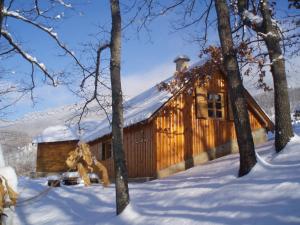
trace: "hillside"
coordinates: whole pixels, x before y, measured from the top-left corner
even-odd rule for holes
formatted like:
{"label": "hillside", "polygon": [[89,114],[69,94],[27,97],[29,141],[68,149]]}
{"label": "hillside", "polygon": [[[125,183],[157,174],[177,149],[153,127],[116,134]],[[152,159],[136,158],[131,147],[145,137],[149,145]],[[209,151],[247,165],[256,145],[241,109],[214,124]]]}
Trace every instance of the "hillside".
{"label": "hillside", "polygon": [[[167,178],[144,183],[130,183],[131,203],[119,217],[115,217],[115,192],[113,183],[107,188],[97,185],[86,187],[81,185],[56,187],[41,197],[16,208],[15,224],[50,225],[54,224],[73,225],[93,225],[97,224],[134,225],[142,224],[147,225],[165,225],[222,224],[226,225],[237,224],[276,225],[289,224],[300,224],[300,218],[299,208],[300,202],[300,137],[296,136],[280,154],[275,154],[272,140],[257,149],[258,162],[250,174],[242,178],[237,178],[239,159],[237,154],[220,158],[204,165],[195,167]],[[19,183],[20,201],[25,200],[48,188],[45,179],[32,180],[28,178],[21,178]],[[300,124],[295,125],[295,131],[300,132]]]}
{"label": "hillside", "polygon": [[[274,113],[274,91],[268,91],[270,92],[259,93],[261,94],[254,95],[254,97],[257,102],[265,111],[270,117],[273,117]],[[300,107],[300,88],[289,88],[289,96],[290,100],[291,112],[293,112],[296,107]]]}
{"label": "hillside", "polygon": [[[31,113],[24,116],[24,117],[14,121],[0,121],[0,146],[3,151],[5,160],[7,165],[13,166],[16,170],[18,174],[28,173],[35,170],[36,150],[36,145],[31,144],[33,138],[42,132],[46,128],[50,126],[61,125],[67,123],[76,123],[79,118],[73,117],[78,114],[79,110],[79,106],[74,104],[56,108],[50,110],[38,112]],[[103,118],[103,112],[99,112],[96,110],[96,106],[94,106],[92,111],[82,120],[92,119]]]}

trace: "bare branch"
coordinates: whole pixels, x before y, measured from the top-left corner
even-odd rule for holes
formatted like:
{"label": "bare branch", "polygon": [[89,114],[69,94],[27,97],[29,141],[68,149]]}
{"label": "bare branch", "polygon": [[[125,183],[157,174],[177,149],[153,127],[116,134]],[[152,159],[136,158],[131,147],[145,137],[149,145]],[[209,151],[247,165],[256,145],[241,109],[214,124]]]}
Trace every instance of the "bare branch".
{"label": "bare branch", "polygon": [[0,53],[0,56],[2,56],[10,53],[16,50],[15,49],[14,47],[12,48],[11,49],[4,52]]}
{"label": "bare branch", "polygon": [[47,70],[44,64],[39,62],[38,61],[38,60],[27,53],[23,50],[21,48],[17,43],[15,43],[10,34],[6,31],[2,29],[1,33],[2,35],[9,43],[15,50],[17,52],[27,61],[31,64],[33,64],[39,68],[44,74],[45,76],[49,78],[54,86],[56,86],[57,85],[53,77]]}
{"label": "bare branch", "polygon": [[32,25],[40,30],[47,33],[57,44],[61,49],[62,49],[70,56],[74,59],[76,63],[82,70],[84,72],[90,73],[80,62],[71,50],[70,50],[62,43],[60,41],[57,36],[57,33],[53,32],[53,28],[49,28],[35,22],[29,19],[28,19],[16,12],[15,12],[4,10],[3,14],[6,16],[7,16],[20,20],[24,22]]}

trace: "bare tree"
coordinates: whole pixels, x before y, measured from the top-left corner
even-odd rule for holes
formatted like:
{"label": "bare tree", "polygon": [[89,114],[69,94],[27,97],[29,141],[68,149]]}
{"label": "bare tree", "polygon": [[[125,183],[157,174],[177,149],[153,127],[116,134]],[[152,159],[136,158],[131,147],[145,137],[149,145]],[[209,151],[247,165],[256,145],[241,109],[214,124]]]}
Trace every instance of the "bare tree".
{"label": "bare tree", "polygon": [[237,59],[236,52],[233,41],[231,28],[230,21],[230,17],[229,10],[227,5],[226,0],[215,0],[215,4],[218,22],[218,30],[224,59],[223,60],[224,66],[227,73],[228,84],[229,90],[229,95],[231,100],[235,126],[239,148],[240,156],[240,165],[239,176],[242,176],[250,172],[251,168],[256,164],[256,160],[254,144],[252,136],[248,112],[244,94],[244,88],[242,82],[238,64]]}
{"label": "bare tree", "polygon": [[121,84],[120,71],[121,44],[121,16],[119,2],[118,0],[110,0],[111,8],[112,23],[111,36],[111,54],[110,67],[111,77],[112,99],[112,137],[113,150],[114,154],[113,153],[115,167],[116,187],[116,192],[117,214],[121,213],[129,203],[130,199],[129,197],[128,184],[128,175],[126,166],[125,161],[124,149],[123,144],[123,101]]}
{"label": "bare tree", "polygon": [[[277,22],[272,17],[269,4],[267,0],[259,1],[257,9],[253,7],[252,11],[249,11],[249,0],[238,0],[238,10],[244,24],[253,29],[264,42],[266,46],[270,62],[271,71],[273,78],[274,89],[275,123],[275,147],[277,152],[281,151],[293,135],[293,130],[291,125],[290,108],[285,67],[285,61],[283,55],[281,44],[282,40],[282,32]],[[252,5],[255,6],[255,1],[252,1]]]}
{"label": "bare tree", "polygon": [[[19,57],[29,64],[30,66],[29,76],[26,82],[14,81],[16,83],[13,88],[3,85],[1,86],[0,95],[7,95],[14,92],[19,94],[10,101],[12,102],[2,102],[1,110],[5,109],[15,103],[28,93],[30,93],[32,101],[34,100],[33,95],[33,91],[36,86],[36,76],[44,79],[44,81],[48,81],[50,85],[57,86],[60,82],[59,78],[62,74],[61,72],[57,73],[53,72],[47,67],[46,63],[41,62],[38,58],[28,52],[19,39],[22,38],[23,34],[18,34],[18,30],[11,30],[13,26],[9,26],[11,20],[15,20],[24,26],[28,26],[39,31],[47,36],[63,53],[65,55],[69,56],[73,61],[81,70],[86,72],[86,70],[71,50],[58,38],[58,34],[54,31],[53,27],[49,25],[60,19],[59,9],[71,8],[71,5],[64,2],[64,0],[49,0],[45,1],[41,5],[39,0],[26,1],[24,4],[18,4],[21,3],[13,0],[6,0],[8,1],[0,0],[0,39],[1,43],[0,54],[2,62],[11,57]],[[2,68],[6,63],[2,63]],[[2,82],[4,81],[2,77]]]}
{"label": "bare tree", "polygon": [[[121,30],[121,15],[119,1],[117,0],[110,0],[111,17],[112,25],[111,23],[110,41],[104,41],[96,47],[94,59],[95,64],[93,68],[89,70],[89,73],[84,73],[84,77],[80,86],[80,94],[84,99],[84,103],[79,116],[79,122],[83,117],[93,107],[93,103],[95,103],[105,112],[108,122],[112,129],[112,146],[115,172],[116,198],[116,214],[119,215],[126,207],[129,204],[130,200],[128,185],[128,174],[125,160],[125,156],[123,142],[123,100],[121,82]],[[103,62],[103,51],[110,49],[110,66],[109,64],[110,85],[107,85],[105,81],[103,80],[105,75],[105,69],[101,62]],[[107,91],[111,92],[111,96],[107,95]],[[106,100],[111,99],[111,104]],[[112,110],[112,115],[110,112],[110,107]],[[100,89],[104,87],[105,90]]]}

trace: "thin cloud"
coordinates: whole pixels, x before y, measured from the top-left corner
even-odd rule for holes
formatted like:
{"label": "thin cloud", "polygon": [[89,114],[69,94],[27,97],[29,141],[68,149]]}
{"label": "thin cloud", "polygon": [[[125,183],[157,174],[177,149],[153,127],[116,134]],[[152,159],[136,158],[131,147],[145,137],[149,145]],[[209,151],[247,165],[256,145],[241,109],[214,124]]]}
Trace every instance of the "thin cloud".
{"label": "thin cloud", "polygon": [[123,76],[122,79],[123,92],[125,96],[126,99],[133,97],[147,89],[152,87],[162,81],[168,78],[173,75],[175,71],[175,67],[174,63],[167,63],[156,66],[152,69],[148,71],[142,71],[138,73],[130,74]]}

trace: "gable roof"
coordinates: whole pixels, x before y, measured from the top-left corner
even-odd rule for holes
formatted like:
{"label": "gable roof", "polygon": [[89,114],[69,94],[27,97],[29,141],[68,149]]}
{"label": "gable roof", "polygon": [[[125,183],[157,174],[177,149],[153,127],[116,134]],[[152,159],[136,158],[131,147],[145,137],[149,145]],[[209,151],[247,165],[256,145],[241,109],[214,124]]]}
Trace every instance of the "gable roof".
{"label": "gable roof", "polygon": [[[156,85],[136,96],[129,100],[124,103],[124,128],[128,127],[135,124],[139,123],[151,118],[160,108],[170,100],[174,96],[168,91],[158,89],[157,85]],[[89,142],[93,141],[106,135],[111,133],[111,126],[106,118],[95,128],[94,131],[84,134],[81,139],[82,141]],[[208,61],[209,57],[203,57],[203,58],[189,67],[188,71],[189,71],[197,67],[201,67]],[[174,76],[172,76],[162,82],[168,82],[172,80]]]}
{"label": "gable roof", "polygon": [[[172,93],[165,91],[159,91],[156,85],[151,88],[124,103],[124,128],[138,123],[147,120],[171,98],[172,98]],[[108,120],[106,118],[100,122],[94,131],[86,133],[82,136],[81,140],[86,141],[84,142],[89,142],[108,134],[111,133],[111,126]],[[170,78],[165,81],[171,80]]]}
{"label": "gable roof", "polygon": [[62,125],[51,126],[44,129],[42,133],[33,138],[33,143],[47,143],[51,142],[72,141],[79,141],[81,136],[85,133],[88,133],[94,130],[100,123],[100,122],[92,120],[88,121],[85,121],[80,124],[80,130],[78,124]]}
{"label": "gable roof", "polygon": [[[154,116],[156,112],[168,102],[173,96],[170,92],[166,91],[162,91],[158,89],[156,85],[136,96],[129,100],[124,103],[124,128],[131,126],[149,119]],[[101,121],[93,121],[83,122],[83,127],[87,127],[80,135],[78,131],[78,126],[73,124],[73,127],[69,127],[70,131],[71,135],[67,135],[64,131],[64,129],[60,130],[58,128],[57,133],[53,133],[52,138],[44,137],[42,136],[37,139],[38,143],[47,141],[51,140],[52,142],[57,141],[77,140],[79,139],[86,142],[90,142],[109,134],[112,132],[111,125],[107,118],[101,118]],[[256,109],[255,111],[265,123],[271,131],[274,124],[259,106],[250,94],[247,91],[247,103],[252,105]],[[203,66],[208,60],[207,58],[203,58],[202,60],[196,63],[189,67],[189,71],[197,67]],[[164,82],[172,81],[173,77],[172,75],[171,77],[165,80]],[[73,133],[77,128],[77,132]]]}

